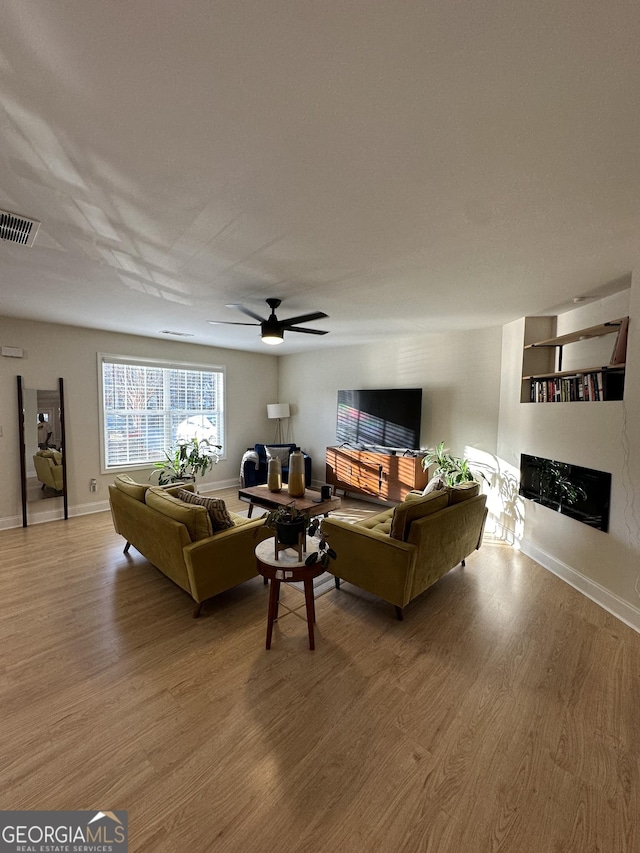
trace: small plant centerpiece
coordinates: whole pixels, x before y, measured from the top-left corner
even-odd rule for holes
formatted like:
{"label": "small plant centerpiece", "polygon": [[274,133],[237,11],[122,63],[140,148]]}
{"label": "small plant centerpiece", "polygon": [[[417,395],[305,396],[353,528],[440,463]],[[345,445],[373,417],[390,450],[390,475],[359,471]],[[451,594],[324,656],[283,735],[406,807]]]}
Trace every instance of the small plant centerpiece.
{"label": "small plant centerpiece", "polygon": [[422,460],[423,470],[427,471],[431,465],[436,465],[433,477],[439,477],[449,486],[454,486],[469,482],[479,482],[479,477],[485,477],[481,474],[478,476],[471,470],[468,461],[459,457],[455,457],[445,450],[444,441],[441,441],[435,449],[427,451]]}
{"label": "small plant centerpiece", "polygon": [[150,476],[158,475],[158,482],[160,486],[182,481],[193,481],[197,475],[203,475],[218,462],[221,445],[213,444],[206,439],[199,440],[195,437],[189,440],[177,442],[169,451],[165,451],[165,460],[154,463],[155,470]]}
{"label": "small plant centerpiece", "polygon": [[337,559],[337,554],[329,545],[326,537],[320,527],[320,520],[316,517],[310,520],[308,511],[295,508],[295,500],[288,504],[280,506],[270,511],[264,516],[265,526],[275,531],[277,553],[279,546],[297,548],[301,549],[306,533],[317,541],[317,550],[309,553],[305,559],[306,565],[312,565],[318,562],[326,569],[330,563],[331,559]]}
{"label": "small plant centerpiece", "polygon": [[304,534],[308,523],[308,512],[295,508],[295,500],[285,505],[281,505],[265,514],[265,526],[275,530],[277,541],[284,545],[293,546],[297,545],[300,535]]}

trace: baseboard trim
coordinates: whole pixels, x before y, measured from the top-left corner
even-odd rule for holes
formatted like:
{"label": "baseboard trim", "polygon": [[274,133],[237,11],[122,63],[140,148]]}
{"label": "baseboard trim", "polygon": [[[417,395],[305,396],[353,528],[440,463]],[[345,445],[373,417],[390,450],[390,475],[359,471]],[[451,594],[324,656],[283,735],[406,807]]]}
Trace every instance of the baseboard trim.
{"label": "baseboard trim", "polygon": [[69,508],[69,515],[74,517],[106,511],[110,509],[109,500],[103,500],[105,501],[94,502],[75,506]]}
{"label": "baseboard trim", "polygon": [[13,516],[7,517],[0,519],[0,530],[11,529],[23,526],[22,525],[22,515],[18,516]]}
{"label": "baseboard trim", "polygon": [[[110,507],[108,499],[97,501],[68,507],[69,518],[108,511]],[[28,526],[62,520],[61,509],[32,513],[28,517]],[[207,493],[240,486],[237,478],[213,483],[202,484],[200,488],[203,493]],[[17,528],[22,526],[22,514],[0,519],[0,530]]]}
{"label": "baseboard trim", "polygon": [[[109,510],[109,501],[103,501],[68,507],[68,513],[69,517],[73,517],[102,512]],[[56,521],[63,521],[62,508],[53,510],[35,513],[35,512],[28,513],[28,526]],[[0,519],[0,530],[22,527],[22,515]]]}
{"label": "baseboard trim", "polygon": [[519,547],[524,554],[534,560],[544,568],[557,576],[632,629],[640,634],[640,610],[619,597],[596,582],[586,577],[576,570],[528,542],[521,542]]}

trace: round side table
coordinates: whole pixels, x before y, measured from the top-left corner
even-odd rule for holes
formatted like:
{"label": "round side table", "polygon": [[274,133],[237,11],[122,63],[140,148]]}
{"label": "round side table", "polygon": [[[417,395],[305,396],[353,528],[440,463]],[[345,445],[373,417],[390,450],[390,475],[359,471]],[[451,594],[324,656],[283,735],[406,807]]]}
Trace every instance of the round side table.
{"label": "round side table", "polygon": [[304,583],[304,589],[310,651],[315,649],[314,636],[315,608],[313,590],[313,580],[325,571],[319,562],[309,566],[305,565],[304,560],[314,549],[312,540],[307,536],[306,542],[308,547],[303,554],[303,560],[299,561],[297,550],[289,549],[279,551],[276,558],[273,539],[266,539],[259,543],[255,550],[258,572],[270,583],[266,640],[266,650],[270,649],[274,621],[277,619],[281,581]]}

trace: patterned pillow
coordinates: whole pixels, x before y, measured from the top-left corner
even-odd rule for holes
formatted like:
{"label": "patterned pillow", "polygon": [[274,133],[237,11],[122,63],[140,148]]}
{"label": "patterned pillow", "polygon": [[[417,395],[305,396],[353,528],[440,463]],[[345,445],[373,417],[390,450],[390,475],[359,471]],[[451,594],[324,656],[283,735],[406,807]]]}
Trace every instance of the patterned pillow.
{"label": "patterned pillow", "polygon": [[223,530],[234,527],[234,523],[222,499],[206,497],[198,495],[184,489],[178,489],[176,497],[185,502],[203,506],[206,508],[209,515],[214,533]]}
{"label": "patterned pillow", "polygon": [[291,449],[289,446],[285,447],[265,446],[265,450],[268,463],[268,461],[273,458],[277,458],[280,460],[282,468],[288,467],[290,452],[291,454]]}

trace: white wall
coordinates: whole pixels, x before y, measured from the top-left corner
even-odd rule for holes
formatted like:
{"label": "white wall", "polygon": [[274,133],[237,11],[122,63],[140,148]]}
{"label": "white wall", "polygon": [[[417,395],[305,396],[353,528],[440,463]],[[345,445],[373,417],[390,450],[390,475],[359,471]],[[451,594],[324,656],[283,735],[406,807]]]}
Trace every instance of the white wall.
{"label": "white wall", "polygon": [[[640,533],[638,515],[640,508],[640,419],[640,279],[634,274],[631,289],[594,303],[590,303],[558,317],[557,333],[562,334],[629,314],[630,320],[624,401],[554,404],[520,403],[520,377],[524,319],[505,326],[503,331],[502,372],[498,457],[511,472],[519,470],[520,454],[526,453],[612,473],[612,489],[609,533],[605,533],[529,501],[518,500],[518,509],[523,515],[519,523],[513,511],[505,513],[504,523],[511,526],[524,551],[640,630],[640,594],[638,588],[638,575],[640,564]],[[614,334],[598,344],[603,364],[608,362],[615,338]]]}
{"label": "white wall", "polygon": [[[100,474],[97,352],[166,359],[172,361],[226,366],[227,392],[227,458],[219,463],[201,482],[210,486],[237,483],[241,456],[245,450],[271,432],[272,424],[266,419],[266,405],[276,399],[277,389],[278,358],[270,354],[254,354],[225,349],[28,321],[0,318],[0,343],[4,346],[21,347],[24,351],[24,359],[0,358],[0,466],[4,487],[0,493],[0,528],[21,524],[21,505],[16,375],[22,375],[27,388],[56,389],[59,376],[64,379],[66,421],[69,507],[71,515],[106,507],[108,483],[112,482],[113,474]],[[130,473],[145,483],[152,468]],[[96,494],[88,491],[91,477],[99,481]],[[60,500],[43,501],[45,508]],[[40,507],[30,504],[30,515]]]}
{"label": "white wall", "polygon": [[433,446],[443,439],[454,454],[461,455],[469,445],[495,454],[498,425],[501,344],[501,328],[408,338],[401,342],[365,345],[280,357],[279,399],[292,405],[291,436],[314,458],[313,478],[317,484],[325,481],[325,448],[336,443],[337,390],[342,389],[358,389],[419,387],[423,388],[422,447]]}

